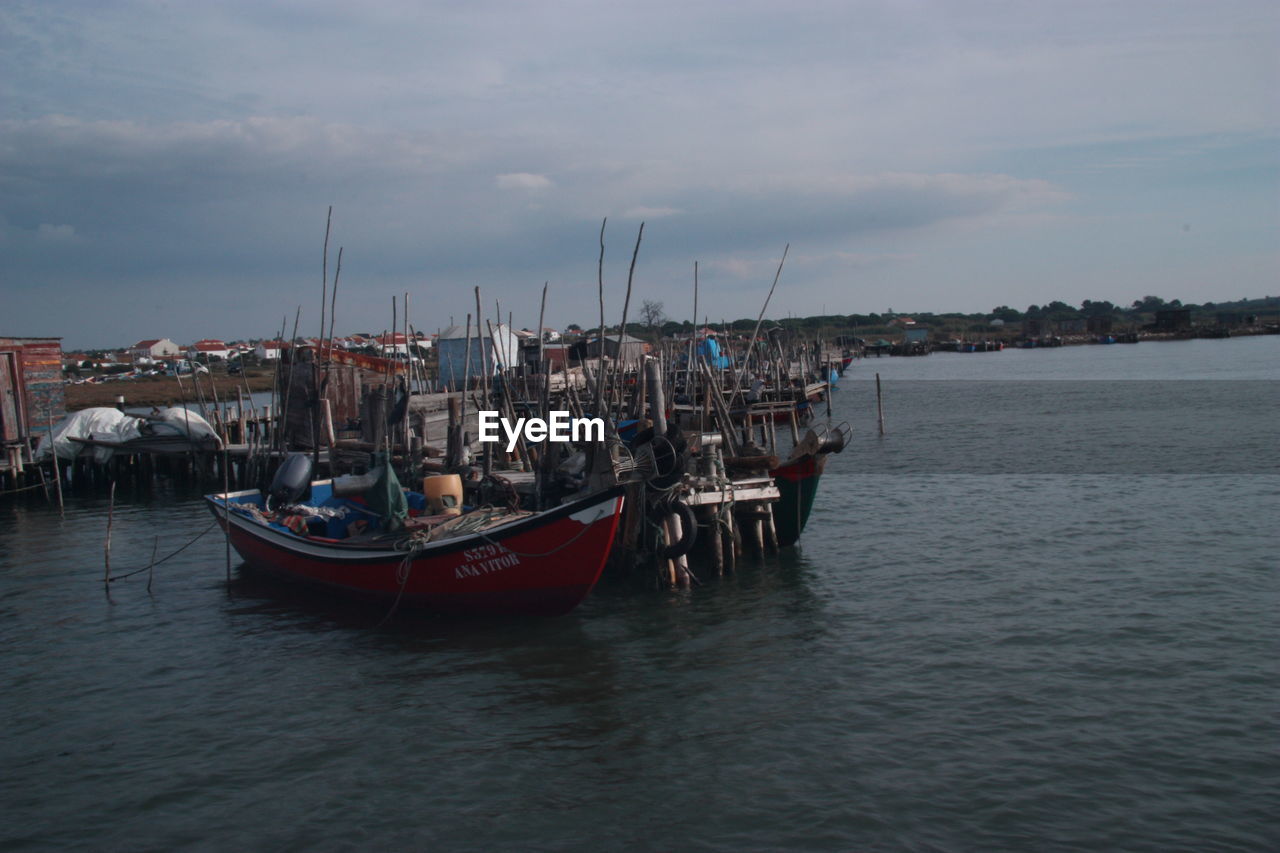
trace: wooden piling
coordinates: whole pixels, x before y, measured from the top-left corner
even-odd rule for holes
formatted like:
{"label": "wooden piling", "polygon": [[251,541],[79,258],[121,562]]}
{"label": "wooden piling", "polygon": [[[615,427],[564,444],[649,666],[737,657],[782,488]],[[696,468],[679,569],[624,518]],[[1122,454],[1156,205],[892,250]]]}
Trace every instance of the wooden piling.
{"label": "wooden piling", "polygon": [[876,392],[877,400],[878,426],[879,436],[885,435],[884,417],[880,374],[876,372]]}
{"label": "wooden piling", "polygon": [[109,501],[108,517],[104,547],[104,590],[109,596],[110,586],[110,563],[111,541],[114,512],[114,506],[115,482],[113,481],[110,488]]}
{"label": "wooden piling", "polygon": [[707,531],[707,537],[713,570],[717,576],[723,575],[725,571],[723,542],[718,517],[718,507],[708,507],[704,514]]}
{"label": "wooden piling", "polygon": [[[229,464],[229,453],[224,443],[223,454],[223,520],[224,526],[226,582],[230,585],[231,577],[231,555],[229,509]],[[329,463],[332,465],[332,458]]]}
{"label": "wooden piling", "polygon": [[149,562],[148,571],[147,592],[150,593],[152,589],[153,573],[156,560],[156,555],[158,548],[158,544],[159,536],[156,536],[153,545],[153,550],[150,563]]}

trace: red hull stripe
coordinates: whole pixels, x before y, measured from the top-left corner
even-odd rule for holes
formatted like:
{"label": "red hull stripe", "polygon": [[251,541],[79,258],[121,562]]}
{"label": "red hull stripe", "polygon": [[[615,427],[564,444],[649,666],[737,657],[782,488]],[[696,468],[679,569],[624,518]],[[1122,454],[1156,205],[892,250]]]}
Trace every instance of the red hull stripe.
{"label": "red hull stripe", "polygon": [[771,476],[778,477],[794,482],[801,482],[821,472],[816,456],[808,455],[793,463],[781,466],[770,472]]}

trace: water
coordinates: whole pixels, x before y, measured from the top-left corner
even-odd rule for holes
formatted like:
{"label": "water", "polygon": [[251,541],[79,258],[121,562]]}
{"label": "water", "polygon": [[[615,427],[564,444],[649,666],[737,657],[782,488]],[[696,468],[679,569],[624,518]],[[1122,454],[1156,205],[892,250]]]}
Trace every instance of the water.
{"label": "water", "polygon": [[[0,503],[0,659],[6,677],[0,847],[16,850],[430,849],[485,850],[1272,850],[1280,843],[1280,765],[1276,753],[1276,520],[1280,515],[1276,451],[1279,337],[1238,340],[871,360],[852,369],[837,396],[835,415],[856,427],[852,447],[832,458],[802,547],[686,593],[662,593],[613,580],[567,618],[499,623],[450,622],[402,615],[379,631],[380,609],[348,609],[239,579],[226,587],[224,543],[213,532],[156,569],[151,595],[143,573],[101,592],[106,498],[78,497],[62,520],[37,501]],[[112,542],[113,570],[121,573],[180,547],[210,523],[194,493],[162,489],[149,497],[118,495]],[[873,372],[883,376],[888,436],[876,436]]]}

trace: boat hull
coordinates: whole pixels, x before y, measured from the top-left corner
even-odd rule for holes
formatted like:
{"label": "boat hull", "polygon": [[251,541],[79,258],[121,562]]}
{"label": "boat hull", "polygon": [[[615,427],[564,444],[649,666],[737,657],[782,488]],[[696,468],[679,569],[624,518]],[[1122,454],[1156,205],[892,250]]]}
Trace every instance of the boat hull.
{"label": "boat hull", "polygon": [[554,615],[571,611],[588,595],[599,578],[609,554],[622,506],[622,489],[613,489],[476,534],[426,544],[410,550],[352,545],[319,537],[301,537],[263,524],[237,512],[226,513],[220,495],[206,498],[214,515],[223,525],[230,524],[230,541],[250,571],[330,589],[345,597],[380,600],[442,613],[480,615]]}
{"label": "boat hull", "polygon": [[826,461],[826,454],[805,455],[770,472],[779,491],[779,500],[773,504],[773,517],[779,545],[784,547],[794,545],[799,539],[809,518]]}

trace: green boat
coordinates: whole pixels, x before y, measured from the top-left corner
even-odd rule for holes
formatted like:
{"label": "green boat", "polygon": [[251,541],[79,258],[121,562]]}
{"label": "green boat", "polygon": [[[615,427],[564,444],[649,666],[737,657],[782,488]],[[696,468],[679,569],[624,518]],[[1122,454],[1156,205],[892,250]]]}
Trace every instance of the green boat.
{"label": "green boat", "polygon": [[788,460],[770,473],[780,493],[779,500],[772,505],[773,517],[779,546],[793,546],[799,539],[809,518],[828,455],[842,451],[847,444],[848,424],[843,424],[819,434],[812,430],[797,444]]}

